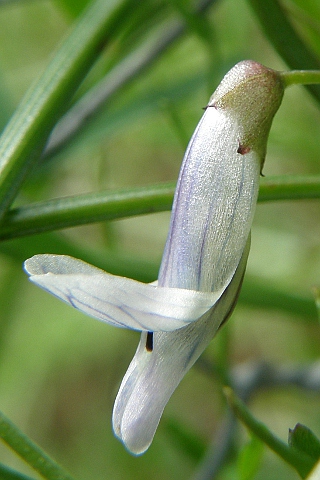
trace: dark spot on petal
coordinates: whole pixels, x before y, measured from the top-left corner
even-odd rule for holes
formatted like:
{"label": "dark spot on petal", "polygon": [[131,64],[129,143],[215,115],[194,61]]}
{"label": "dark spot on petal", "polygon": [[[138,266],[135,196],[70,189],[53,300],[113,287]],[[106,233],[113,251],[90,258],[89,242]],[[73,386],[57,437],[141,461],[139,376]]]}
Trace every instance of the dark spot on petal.
{"label": "dark spot on petal", "polygon": [[237,150],[237,154],[238,153],[242,155],[244,155],[250,152],[251,148],[249,146],[243,145],[239,142],[239,146]]}
{"label": "dark spot on petal", "polygon": [[153,332],[147,332],[146,345],[146,349],[148,352],[152,352],[153,350]]}
{"label": "dark spot on petal", "polygon": [[210,104],[212,103],[207,104],[204,108],[203,106],[203,110],[206,110],[208,108],[217,108],[217,105],[214,103]]}

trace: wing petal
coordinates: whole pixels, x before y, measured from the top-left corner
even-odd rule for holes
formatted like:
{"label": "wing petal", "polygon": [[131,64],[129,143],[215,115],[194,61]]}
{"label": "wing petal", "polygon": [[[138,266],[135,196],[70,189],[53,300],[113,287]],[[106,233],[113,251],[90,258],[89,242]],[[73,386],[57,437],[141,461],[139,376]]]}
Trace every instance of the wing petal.
{"label": "wing petal", "polygon": [[158,287],[156,283],[146,284],[130,279],[109,274],[80,260],[68,256],[43,254],[45,255],[36,255],[25,262],[24,268],[29,275],[31,281],[77,309],[93,317],[115,326],[145,331],[172,331],[183,327],[196,320],[212,307],[223,292],[202,292],[176,288]]}

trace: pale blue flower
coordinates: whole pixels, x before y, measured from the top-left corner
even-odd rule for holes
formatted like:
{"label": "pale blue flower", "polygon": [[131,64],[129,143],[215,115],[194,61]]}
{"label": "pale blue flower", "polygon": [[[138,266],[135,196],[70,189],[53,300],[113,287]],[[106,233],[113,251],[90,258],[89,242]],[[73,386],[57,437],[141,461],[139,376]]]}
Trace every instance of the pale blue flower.
{"label": "pale blue flower", "polygon": [[74,258],[56,255],[36,255],[25,262],[25,269],[33,282],[80,310],[112,325],[142,330],[141,339],[138,348],[120,387],[113,410],[113,425],[115,433],[132,453],[141,454],[149,447],[166,404],[180,381],[209,343],[222,323],[227,319],[235,305],[241,286],[249,250],[250,233],[259,187],[259,176],[264,160],[267,139],[273,117],[280,104],[283,93],[283,86],[277,73],[250,60],[238,64],[227,74],[212,97],[191,139],[183,161],[175,194],[170,227],[157,282],[148,285],[126,278],[114,276]]}

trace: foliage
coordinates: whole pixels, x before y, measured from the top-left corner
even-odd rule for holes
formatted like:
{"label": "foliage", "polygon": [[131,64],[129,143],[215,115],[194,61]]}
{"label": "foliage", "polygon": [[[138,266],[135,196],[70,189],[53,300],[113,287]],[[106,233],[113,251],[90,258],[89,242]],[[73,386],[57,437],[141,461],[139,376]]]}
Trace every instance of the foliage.
{"label": "foliage", "polygon": [[[0,140],[0,386],[0,409],[7,414],[0,417],[0,479],[70,478],[81,479],[129,478],[178,479],[281,479],[306,478],[319,458],[320,417],[319,412],[319,324],[320,230],[319,215],[320,179],[319,167],[320,85],[297,86],[293,83],[319,83],[320,55],[320,7],[310,0],[201,0],[87,1],[83,0],[19,1],[0,1],[0,124],[3,131]],[[137,336],[87,319],[29,285],[21,267],[23,260],[36,253],[57,253],[73,255],[114,273],[148,282],[155,280],[167,230],[173,192],[183,152],[211,93],[231,65],[247,57],[279,70],[314,70],[292,81],[272,127],[252,235],[252,248],[239,304],[233,315],[170,400],[151,449],[142,458],[131,457],[113,436],[109,420],[117,386],[135,348]],[[251,430],[249,442],[235,415]],[[231,408],[227,406],[222,387],[229,383],[227,395]]]}

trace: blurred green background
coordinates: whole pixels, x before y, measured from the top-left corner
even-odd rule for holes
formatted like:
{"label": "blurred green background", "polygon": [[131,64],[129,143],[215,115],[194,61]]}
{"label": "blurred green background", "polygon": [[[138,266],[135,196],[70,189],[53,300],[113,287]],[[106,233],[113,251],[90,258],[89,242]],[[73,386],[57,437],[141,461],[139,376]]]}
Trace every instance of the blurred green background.
{"label": "blurred green background", "polygon": [[[112,406],[119,384],[134,353],[139,337],[137,333],[112,328],[73,310],[29,283],[22,269],[22,260],[33,254],[50,252],[67,253],[105,265],[119,265],[119,273],[155,278],[167,232],[170,212],[155,214],[79,227],[2,242],[0,248],[0,409],[79,479],[97,480],[110,479],[193,479],[200,465],[205,447],[214,439],[218,447],[226,408],[220,376],[196,365],[182,382],[167,406],[153,443],[148,452],[140,458],[133,458],[113,436],[111,424]],[[284,70],[288,68],[266,38],[249,4],[244,0],[217,0],[207,11],[203,25],[211,29],[207,40],[189,23],[185,34],[138,77],[115,95],[76,138],[58,153],[42,161],[30,175],[15,205],[20,205],[40,200],[108,189],[145,185],[176,180],[186,144],[202,114],[202,108],[226,71],[242,59],[253,59],[275,69]],[[252,244],[244,287],[248,293],[242,297],[229,323],[211,344],[204,356],[207,362],[219,365],[227,360],[231,368],[261,361],[276,366],[302,366],[319,361],[320,331],[315,314],[295,310],[294,304],[275,300],[285,294],[304,298],[312,311],[313,287],[320,285],[320,205],[318,200],[272,202],[258,205],[252,231]],[[86,2],[55,0],[0,2],[0,127],[5,125],[29,86],[45,68],[55,49]],[[271,130],[264,176],[319,173],[320,142],[320,108],[302,87],[291,87],[286,93]],[[320,436],[319,392],[306,391],[294,386],[263,388],[254,394],[250,402],[252,412],[286,442],[288,431],[298,422],[306,424]],[[320,2],[289,0],[283,2],[289,17],[307,43],[320,55]],[[136,37],[131,33],[132,44],[136,45],[157,27],[160,39],[173,23],[182,19],[179,2],[159,1],[162,9],[155,17],[142,23]],[[299,476],[266,448],[254,479],[295,479]],[[103,56],[80,89],[79,95],[89,89],[131,46],[120,39],[109,55]],[[244,428],[239,426],[236,436],[237,445],[230,449],[227,461],[215,479],[239,479],[239,451],[250,439]],[[0,461],[38,479],[9,449],[0,443]],[[198,446],[191,450],[176,432],[187,432],[183,438]],[[248,297],[252,286],[254,301]]]}

